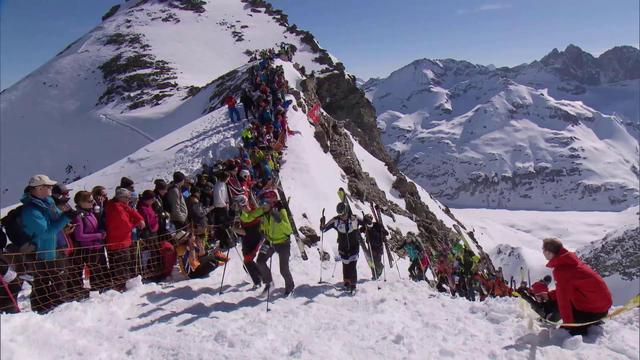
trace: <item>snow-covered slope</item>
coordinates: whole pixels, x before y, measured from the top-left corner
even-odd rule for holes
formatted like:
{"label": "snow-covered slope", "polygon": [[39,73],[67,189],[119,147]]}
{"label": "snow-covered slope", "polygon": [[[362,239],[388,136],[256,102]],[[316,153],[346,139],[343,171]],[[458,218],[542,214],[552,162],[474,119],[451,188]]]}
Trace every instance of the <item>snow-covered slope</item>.
{"label": "snow-covered slope", "polygon": [[244,2],[236,0],[195,1],[179,0],[124,1],[97,27],[70,45],[50,61],[16,84],[0,93],[0,166],[3,170],[0,176],[1,207],[15,202],[29,177],[37,173],[45,173],[58,180],[69,182],[92,173],[201,116],[201,108],[198,113],[179,111],[182,105],[207,84],[246,63],[254,50],[278,47],[282,43],[293,45],[296,50],[293,60],[309,71],[319,71],[333,66],[333,60],[317,43],[312,35],[288,24],[286,16],[260,1]]}
{"label": "snow-covered slope", "polygon": [[[305,263],[294,253],[291,266],[297,289],[292,297],[282,299],[283,285],[280,275],[274,274],[275,288],[269,313],[265,311],[265,299],[248,290],[251,286],[245,277],[238,256],[233,252],[226,272],[222,295],[218,295],[222,272],[219,268],[207,279],[182,281],[165,285],[130,283],[131,288],[124,294],[111,291],[81,303],[68,303],[43,316],[28,312],[0,317],[2,332],[0,354],[3,359],[209,359],[214,356],[232,359],[468,359],[638,359],[638,309],[609,321],[586,336],[570,338],[564,330],[548,330],[529,326],[531,313],[516,299],[490,299],[482,303],[474,303],[435,293],[424,284],[406,280],[405,263],[401,264],[405,280],[400,280],[395,272],[389,272],[387,281],[379,291],[373,281],[362,282],[356,295],[352,297],[339,294],[331,284],[318,284],[319,261],[316,255]],[[326,280],[336,282],[340,276],[339,269],[334,279],[330,277],[334,264],[328,263],[324,268]],[[360,261],[359,273],[366,273],[366,266]],[[276,256],[272,265],[277,269],[278,260]]]}
{"label": "snow-covered slope", "polygon": [[636,69],[640,64],[640,51],[634,48],[614,48],[590,66],[577,66],[585,62],[574,59],[580,56],[591,57],[571,46],[563,52],[554,51],[540,61],[510,69],[506,68],[496,69],[455,60],[418,60],[394,72],[386,79],[373,79],[361,86],[378,112],[378,123],[383,133],[383,141],[402,170],[446,204],[455,207],[476,207],[547,210],[620,210],[638,203],[638,146],[640,79]]}

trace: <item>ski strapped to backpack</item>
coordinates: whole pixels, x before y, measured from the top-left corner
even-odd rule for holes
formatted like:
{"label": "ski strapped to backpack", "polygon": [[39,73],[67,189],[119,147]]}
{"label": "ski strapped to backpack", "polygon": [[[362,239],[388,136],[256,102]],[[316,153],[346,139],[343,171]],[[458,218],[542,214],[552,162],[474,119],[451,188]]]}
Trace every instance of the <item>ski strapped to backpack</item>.
{"label": "ski strapped to backpack", "polygon": [[301,257],[304,261],[308,260],[308,256],[305,249],[305,246],[299,233],[292,213],[289,206],[289,201],[285,195],[283,190],[280,186],[277,189],[281,202],[284,208],[287,213],[292,229],[295,240],[301,255]]}
{"label": "ski strapped to backpack", "polygon": [[[373,210],[376,217],[376,221],[380,224],[381,231],[384,231],[381,229],[384,229],[384,224],[382,219],[382,215],[380,207],[376,204],[371,203],[372,210]],[[394,262],[394,260],[390,250],[387,242],[385,241],[383,236],[383,241],[385,249],[387,253],[390,268],[393,268]]]}

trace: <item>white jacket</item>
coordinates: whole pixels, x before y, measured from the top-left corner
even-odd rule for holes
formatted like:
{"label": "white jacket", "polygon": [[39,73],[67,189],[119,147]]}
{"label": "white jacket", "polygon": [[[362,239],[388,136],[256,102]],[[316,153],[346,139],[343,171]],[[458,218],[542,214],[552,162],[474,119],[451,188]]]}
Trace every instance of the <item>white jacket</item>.
{"label": "white jacket", "polygon": [[221,181],[217,181],[214,186],[213,194],[214,206],[217,208],[228,207],[229,203],[229,197],[228,193],[227,184]]}

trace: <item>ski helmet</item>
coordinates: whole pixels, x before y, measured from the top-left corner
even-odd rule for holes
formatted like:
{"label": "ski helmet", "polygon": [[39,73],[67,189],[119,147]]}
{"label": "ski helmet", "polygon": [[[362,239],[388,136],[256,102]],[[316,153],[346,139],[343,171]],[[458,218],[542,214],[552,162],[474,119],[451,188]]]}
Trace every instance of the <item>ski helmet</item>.
{"label": "ski helmet", "polygon": [[239,172],[239,177],[244,180],[245,179],[246,179],[250,176],[250,172],[246,169],[244,169]]}
{"label": "ski helmet", "polygon": [[341,215],[345,214],[347,209],[346,210],[346,205],[342,202],[337,204],[336,211],[339,215]]}
{"label": "ski helmet", "polygon": [[373,216],[370,214],[365,214],[363,219],[366,226],[368,227],[372,227],[373,225]]}

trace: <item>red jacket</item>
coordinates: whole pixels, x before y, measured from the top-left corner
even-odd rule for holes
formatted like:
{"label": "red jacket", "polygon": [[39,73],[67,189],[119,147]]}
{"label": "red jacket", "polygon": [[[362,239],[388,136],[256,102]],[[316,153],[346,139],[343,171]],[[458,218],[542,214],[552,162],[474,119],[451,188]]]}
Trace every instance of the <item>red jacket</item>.
{"label": "red jacket", "polygon": [[542,280],[540,280],[536,282],[531,286],[530,291],[533,295],[537,295],[543,293],[548,293],[549,291],[548,285]]}
{"label": "red jacket", "polygon": [[143,217],[135,210],[125,203],[114,200],[109,200],[105,208],[106,220],[105,222],[107,235],[106,242],[107,250],[115,251],[129,248],[132,244],[131,233],[134,227],[138,225],[143,221]]}
{"label": "red jacket", "polygon": [[235,108],[236,104],[236,101],[234,97],[229,95],[229,96],[226,97],[224,101],[225,101],[225,103],[228,107],[229,108]]}
{"label": "red jacket", "polygon": [[573,309],[584,312],[599,313],[607,312],[612,305],[612,296],[604,280],[594,271],[587,265],[580,260],[574,253],[562,248],[560,251],[546,266],[553,269],[553,274],[556,284],[556,289],[550,292],[549,296],[557,301],[559,310],[564,323],[574,323]]}

